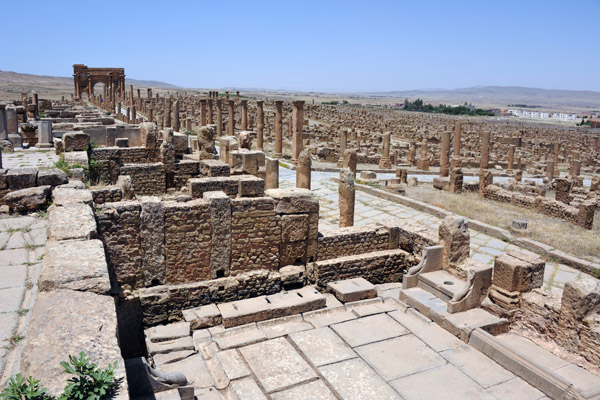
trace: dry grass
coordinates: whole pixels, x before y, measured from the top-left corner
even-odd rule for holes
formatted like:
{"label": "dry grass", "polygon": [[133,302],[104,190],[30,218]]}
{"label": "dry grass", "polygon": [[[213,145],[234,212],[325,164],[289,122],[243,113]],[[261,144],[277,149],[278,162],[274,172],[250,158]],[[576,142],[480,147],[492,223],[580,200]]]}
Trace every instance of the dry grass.
{"label": "dry grass", "polygon": [[523,219],[528,221],[528,237],[578,257],[593,261],[600,255],[600,213],[596,212],[593,230],[586,230],[568,222],[546,216],[525,208],[503,203],[480,199],[477,193],[467,192],[459,194],[453,194],[437,190],[430,185],[420,185],[416,187],[407,187],[406,196],[447,210],[468,218],[476,219],[482,222],[502,228],[509,229],[514,219]]}

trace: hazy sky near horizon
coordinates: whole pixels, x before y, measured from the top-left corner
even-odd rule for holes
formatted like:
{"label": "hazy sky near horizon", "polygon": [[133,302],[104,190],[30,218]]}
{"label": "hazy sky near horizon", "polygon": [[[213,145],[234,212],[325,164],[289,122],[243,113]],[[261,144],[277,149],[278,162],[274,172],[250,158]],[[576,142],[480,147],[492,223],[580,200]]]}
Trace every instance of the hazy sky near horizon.
{"label": "hazy sky near horizon", "polygon": [[383,91],[437,88],[451,89],[476,86],[523,86],[549,89],[600,90],[600,27],[596,21],[600,11],[600,0],[551,1],[369,1],[260,1],[157,1],[34,1],[3,1],[1,70],[44,75],[72,76],[72,64],[81,63],[93,67],[124,67],[127,76],[134,79],[157,80],[185,87],[202,88],[234,87],[348,92],[359,91]]}

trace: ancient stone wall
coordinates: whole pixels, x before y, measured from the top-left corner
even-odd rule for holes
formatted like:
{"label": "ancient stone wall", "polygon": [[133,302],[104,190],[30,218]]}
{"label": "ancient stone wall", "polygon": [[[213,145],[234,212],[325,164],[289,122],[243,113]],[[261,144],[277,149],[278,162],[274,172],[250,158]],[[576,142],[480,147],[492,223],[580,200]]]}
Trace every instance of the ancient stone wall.
{"label": "ancient stone wall", "polygon": [[261,197],[257,198],[239,198],[231,200],[231,274],[233,275],[257,269],[273,270],[279,268],[279,248],[281,231],[280,218],[275,212],[273,199],[269,197]]}
{"label": "ancient stone wall", "polygon": [[211,220],[208,202],[201,199],[197,199],[187,202],[167,202],[164,206],[164,232],[165,256],[166,282],[170,284],[176,283],[200,281],[210,279],[211,229]]}
{"label": "ancient stone wall", "polygon": [[129,175],[132,181],[135,193],[142,195],[154,195],[164,193],[167,188],[165,167],[163,163],[153,163],[149,164],[129,164],[123,165],[120,169],[120,175]]}
{"label": "ancient stone wall", "polygon": [[116,187],[108,187],[110,188],[95,189],[91,190],[93,200],[95,204],[103,204],[109,202],[117,202],[122,200],[122,194],[123,194],[121,189]]}
{"label": "ancient stone wall", "polygon": [[361,226],[359,227],[351,227],[322,232],[318,238],[317,251],[317,260],[321,261],[334,258],[384,250],[389,250],[389,241],[390,235],[388,230],[384,228],[371,226]]}

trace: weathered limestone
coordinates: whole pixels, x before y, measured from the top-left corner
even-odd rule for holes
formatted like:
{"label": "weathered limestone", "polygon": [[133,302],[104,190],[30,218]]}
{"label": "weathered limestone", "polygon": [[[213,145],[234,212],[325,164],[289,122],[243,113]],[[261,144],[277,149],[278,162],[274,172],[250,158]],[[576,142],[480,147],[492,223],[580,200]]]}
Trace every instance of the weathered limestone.
{"label": "weathered limestone", "polygon": [[327,289],[334,294],[337,299],[343,303],[353,302],[377,297],[376,287],[364,278],[352,278],[352,279],[330,282],[327,285]]}
{"label": "weathered limestone", "polygon": [[451,173],[450,176],[449,187],[449,191],[452,193],[460,193],[462,192],[463,184],[463,174],[461,169],[459,168],[453,168]]}
{"label": "weathered limestone", "polygon": [[449,162],[450,140],[450,131],[442,131],[442,143],[441,147],[440,166],[440,177],[447,177],[449,174]]}
{"label": "weathered limestone", "polygon": [[443,248],[443,269],[449,269],[454,268],[459,264],[469,258],[470,246],[470,236],[468,228],[468,221],[463,218],[454,217],[450,216],[445,218],[440,225],[439,230],[439,243]]}
{"label": "weathered limestone", "polygon": [[140,223],[140,235],[145,239],[141,241],[141,252],[142,262],[144,266],[143,273],[144,286],[148,287],[152,286],[161,285],[166,283],[165,270],[165,257],[164,238],[165,234],[164,217],[164,206],[160,198],[156,197],[147,197],[141,202]]}
{"label": "weathered limestone", "polygon": [[428,171],[429,169],[429,164],[427,146],[427,138],[424,137],[421,144],[420,152],[420,156],[418,160],[417,161],[417,168],[422,169],[420,170]]}
{"label": "weathered limestone", "polygon": [[256,102],[257,110],[257,146],[258,150],[263,151],[264,131],[264,111],[263,109],[264,101],[260,100]]}
{"label": "weathered limestone", "polygon": [[283,136],[282,132],[283,126],[283,115],[282,117],[283,109],[283,101],[277,100],[275,103],[276,110],[275,119],[275,137],[274,154],[276,158],[282,158],[282,144]]}
{"label": "weathered limestone", "polygon": [[211,278],[214,279],[229,276],[231,260],[231,200],[223,191],[217,191],[213,192],[207,192],[203,193],[203,199],[210,203],[211,221],[219,221],[211,224],[211,237],[212,242],[210,260],[210,270]]}
{"label": "weathered limestone", "polygon": [[340,171],[339,188],[339,206],[340,214],[339,223],[340,227],[347,227],[355,225],[354,224],[355,194],[354,175],[348,168],[344,168]]}
{"label": "weathered limestone", "polygon": [[383,134],[383,144],[382,155],[379,162],[379,167],[383,169],[387,169],[391,168],[390,155],[390,143],[391,133],[387,132]]}
{"label": "weathered limestone", "polygon": [[13,212],[20,213],[25,213],[35,211],[47,207],[51,189],[51,186],[38,186],[12,191],[5,195],[3,200]]}
{"label": "weathered limestone", "polygon": [[489,167],[489,158],[490,136],[490,131],[486,130],[484,130],[481,139],[482,142],[481,147],[481,155],[480,168],[483,169],[488,169]]}
{"label": "weathered limestone", "polygon": [[292,102],[293,106],[293,146],[292,161],[295,162],[299,157],[303,149],[303,133],[304,111],[303,109],[305,101],[298,100]]}
{"label": "weathered limestone", "polygon": [[233,100],[229,100],[227,101],[228,105],[228,135],[230,136],[234,136],[235,134],[235,101]]}
{"label": "weathered limestone", "polygon": [[64,134],[62,138],[65,152],[80,151],[84,151],[89,147],[90,139],[90,135],[82,132],[70,132]]}
{"label": "weathered limestone", "polygon": [[266,166],[265,189],[275,189],[279,187],[279,161],[276,159],[266,158]]}
{"label": "weathered limestone", "polygon": [[345,152],[347,147],[347,132],[344,128],[339,131],[339,152],[338,167],[340,167],[343,165],[343,161],[345,156]]}
{"label": "weathered limestone", "polygon": [[485,169],[481,169],[479,175],[479,195],[480,197],[484,197],[485,189],[487,186],[492,185],[493,181],[493,176],[491,172],[489,170]]}
{"label": "weathered limestone", "polygon": [[352,172],[354,176],[356,176],[357,170],[357,155],[356,150],[352,149],[347,149],[344,155],[344,159],[342,167],[347,168]]}
{"label": "weathered limestone", "polygon": [[456,119],[455,124],[455,129],[453,141],[453,156],[457,158],[461,156],[460,151],[462,128],[461,121]]}
{"label": "weathered limestone", "polygon": [[39,121],[38,126],[38,142],[36,145],[37,148],[49,148],[53,147],[52,130],[52,121]]}
{"label": "weathered limestone", "polygon": [[310,190],[311,186],[311,159],[309,150],[305,150],[300,153],[297,161],[296,176],[296,187]]}

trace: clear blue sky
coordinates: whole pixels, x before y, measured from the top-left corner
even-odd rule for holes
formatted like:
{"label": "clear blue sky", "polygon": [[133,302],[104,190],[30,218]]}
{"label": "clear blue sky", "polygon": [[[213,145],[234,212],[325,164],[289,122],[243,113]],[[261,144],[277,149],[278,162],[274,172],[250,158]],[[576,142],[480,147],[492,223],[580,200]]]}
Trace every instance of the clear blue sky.
{"label": "clear blue sky", "polygon": [[223,0],[201,1],[2,1],[0,70],[71,77],[73,63],[82,63],[92,67],[124,67],[129,78],[159,80],[187,87],[251,87],[325,91],[382,91],[433,88],[455,88],[495,85],[600,91],[600,0],[564,1],[358,1],[285,1],[245,1]]}

